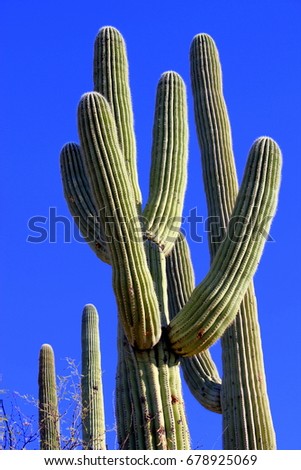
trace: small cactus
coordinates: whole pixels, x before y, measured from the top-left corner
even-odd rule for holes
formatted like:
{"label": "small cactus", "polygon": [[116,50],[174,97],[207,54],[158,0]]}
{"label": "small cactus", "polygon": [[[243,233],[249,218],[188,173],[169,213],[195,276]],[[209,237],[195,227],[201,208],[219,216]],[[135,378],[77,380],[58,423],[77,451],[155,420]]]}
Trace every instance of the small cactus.
{"label": "small cactus", "polygon": [[100,345],[98,323],[98,314],[96,308],[91,304],[87,304],[84,308],[82,316],[82,328],[81,332],[82,352],[82,375],[81,379],[82,401],[82,422],[83,444],[84,449],[101,450],[106,450],[103,397],[101,371]]}
{"label": "small cactus", "polygon": [[40,441],[40,450],[60,450],[59,418],[58,405],[56,387],[56,381],[54,355],[52,347],[48,344],[43,344],[40,350],[39,359],[39,374],[38,378],[39,390],[39,419]]}

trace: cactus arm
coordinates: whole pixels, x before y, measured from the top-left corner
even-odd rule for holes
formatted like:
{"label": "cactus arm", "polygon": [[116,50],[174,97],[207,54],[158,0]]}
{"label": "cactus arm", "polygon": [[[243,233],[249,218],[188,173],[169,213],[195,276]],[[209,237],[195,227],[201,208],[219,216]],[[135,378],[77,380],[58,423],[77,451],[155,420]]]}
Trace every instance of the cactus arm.
{"label": "cactus arm", "polygon": [[128,65],[126,48],[124,40],[119,31],[112,27],[108,26],[101,29],[96,38],[94,46],[94,89],[105,97],[110,105],[116,126],[120,148],[125,161],[138,211],[139,213],[141,206],[141,193],[138,182],[136,163],[136,144],[134,130],[133,114],[129,81]]}
{"label": "cactus arm", "polygon": [[109,216],[109,223],[107,223],[113,271],[113,284],[117,300],[119,314],[126,334],[131,344],[135,344],[140,349],[149,349],[159,340],[161,333],[159,308],[151,276],[149,272],[143,245],[141,228],[137,226],[138,216],[125,165],[118,145],[116,127],[109,106],[104,98],[96,92],[85,94],[79,103],[78,118],[79,132],[88,173],[94,198],[103,219],[104,227]]}
{"label": "cactus arm", "polygon": [[264,235],[268,233],[271,222],[277,206],[281,167],[281,153],[279,148],[273,140],[268,138],[261,138],[256,141],[251,148],[243,180],[229,224],[227,233],[217,252],[207,276],[195,289],[186,305],[170,323],[169,328],[169,337],[173,348],[176,353],[189,356],[193,355],[207,348],[222,336],[225,330],[233,321],[238,311],[239,306],[256,270],[266,239]]}
{"label": "cactus arm", "polygon": [[47,344],[43,344],[40,350],[39,359],[39,374],[38,378],[39,390],[39,417],[40,439],[40,450],[60,450],[59,419],[59,415],[56,388],[55,362],[53,350],[51,346]]}
{"label": "cactus arm", "polygon": [[82,234],[92,249],[99,258],[106,263],[110,264],[110,254],[106,243],[104,231],[100,222],[96,207],[92,198],[86,173],[83,163],[80,148],[76,143],[68,143],[62,149],[60,158],[61,166],[61,174],[65,198],[67,202],[69,210],[72,215]]}
{"label": "cactus arm", "polygon": [[203,177],[207,201],[209,218],[214,216],[214,222],[210,227],[212,238],[209,245],[211,257],[213,257],[218,247],[218,243],[223,239],[228,221],[233,209],[238,190],[238,185],[232,147],[232,140],[229,120],[222,87],[222,75],[217,48],[209,35],[205,34],[199,34],[193,39],[190,52],[191,62],[191,78],[194,103],[195,120],[202,158]]}
{"label": "cactus arm", "polygon": [[82,401],[82,419],[83,445],[84,449],[97,450],[106,450],[104,412],[103,395],[101,375],[101,362],[99,338],[98,315],[96,308],[92,304],[88,304],[83,308],[81,336],[82,350],[82,375],[81,379]]}
{"label": "cactus arm", "polygon": [[182,212],[187,180],[188,137],[186,93],[185,86],[180,76],[174,72],[165,72],[158,83],[157,91],[153,134],[152,161],[150,179],[150,188],[148,201],[143,213],[146,225],[146,236],[154,240],[162,247],[165,254],[169,253],[173,246],[182,222]]}
{"label": "cactus arm", "polygon": [[166,267],[166,259],[164,255],[163,251],[160,246],[151,240],[147,238],[144,243],[145,251],[149,269],[153,279],[156,295],[158,300],[161,318],[161,328],[165,327],[170,323],[168,304],[167,288]]}
{"label": "cactus arm", "polygon": [[184,378],[188,386],[190,391],[197,401],[208,410],[220,414],[222,413],[221,402],[221,380],[210,355],[205,352],[189,357],[181,358],[181,365]]}
{"label": "cactus arm", "polygon": [[[222,337],[223,378],[222,395],[223,421],[223,437],[225,449],[268,449],[275,448],[275,437],[266,388],[264,366],[255,294],[251,283],[235,319]],[[226,225],[228,221],[238,193],[238,187],[231,140],[231,131],[222,89],[222,75],[218,52],[213,40],[206,33],[195,36],[191,46],[191,76],[194,102],[195,118],[202,157],[203,177],[207,200],[209,220],[213,216],[215,221],[210,228],[211,237],[210,244],[211,258],[215,255],[221,240],[225,234]]]}
{"label": "cactus arm", "polygon": [[[192,357],[181,357],[181,366],[184,378],[193,396],[207,409],[221,414],[221,401],[220,397],[221,391],[221,380],[214,362],[211,357],[209,349]],[[181,310],[189,299],[195,287],[194,274],[188,245],[185,236],[180,232],[173,249],[171,253],[166,260],[166,269],[168,285],[168,294],[169,310],[171,318],[175,317],[177,313]]]}

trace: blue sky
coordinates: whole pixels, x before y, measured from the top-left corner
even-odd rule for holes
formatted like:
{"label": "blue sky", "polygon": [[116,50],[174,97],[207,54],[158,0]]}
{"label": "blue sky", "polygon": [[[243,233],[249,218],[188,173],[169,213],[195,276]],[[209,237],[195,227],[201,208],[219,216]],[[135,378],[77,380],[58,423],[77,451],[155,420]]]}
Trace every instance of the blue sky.
{"label": "blue sky", "polygon": [[[76,2],[54,0],[50,2],[3,0],[1,4],[1,175],[1,290],[0,389],[37,395],[37,363],[40,344],[50,343],[55,350],[58,374],[66,375],[66,356],[80,361],[80,325],[82,308],[87,303],[95,303],[100,315],[102,359],[107,425],[110,430],[114,425],[113,403],[114,399],[116,310],[111,285],[111,268],[100,262],[86,245],[72,240],[66,244],[63,224],[56,223],[56,242],[28,243],[30,217],[39,216],[46,218],[44,226],[48,231],[49,208],[55,208],[57,215],[71,218],[63,196],[59,167],[60,148],[68,141],[77,141],[76,116],[77,103],[83,93],[92,89],[92,59],[94,38],[101,26],[112,25],[119,29],[127,43],[138,152],[139,178],[145,202],[147,198],[152,128],[156,83],[165,70],[176,70],[186,82],[188,94],[190,137],[189,176],[184,213],[197,206],[199,214],[206,216],[200,159],[194,123],[188,61],[190,44],[195,33],[206,32],[214,38],[219,50],[223,69],[224,90],[231,121],[234,151],[240,181],[250,145],[258,136],[272,136],[282,148],[284,163],[279,206],[271,231],[274,242],[267,244],[255,278],[269,395],[279,449],[301,449],[300,429],[301,410],[299,391],[301,386],[300,361],[300,262],[299,236],[300,226],[300,138],[301,74],[301,3],[295,0],[271,1],[175,1],[129,2],[121,1],[101,2],[89,0]],[[193,448],[219,449],[221,445],[221,419],[201,407],[184,388]],[[197,280],[203,279],[209,264],[207,240],[200,244],[190,244]],[[211,350],[220,365],[220,350],[217,344]],[[114,447],[114,431],[108,432],[110,449]]]}

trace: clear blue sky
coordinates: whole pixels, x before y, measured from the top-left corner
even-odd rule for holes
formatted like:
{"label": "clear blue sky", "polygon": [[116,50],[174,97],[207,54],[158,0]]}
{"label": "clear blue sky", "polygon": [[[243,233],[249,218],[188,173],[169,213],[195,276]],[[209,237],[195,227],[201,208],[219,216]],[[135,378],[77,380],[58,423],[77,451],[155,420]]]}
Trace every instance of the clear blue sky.
{"label": "clear blue sky", "polygon": [[[82,307],[87,303],[95,303],[100,315],[103,376],[108,429],[114,426],[113,404],[114,397],[116,308],[111,287],[111,269],[100,262],[86,245],[73,241],[64,244],[63,224],[57,224],[56,243],[28,243],[28,220],[34,216],[48,217],[50,208],[56,208],[57,215],[70,217],[63,195],[59,167],[59,152],[65,142],[77,140],[76,111],[78,100],[83,93],[92,89],[92,59],[94,38],[99,28],[110,24],[120,30],[127,43],[138,150],[139,176],[145,202],[148,192],[152,125],[156,84],[163,71],[174,70],[181,74],[187,85],[190,122],[189,182],[184,213],[196,205],[200,214],[206,216],[199,152],[193,119],[188,57],[191,40],[199,32],[209,33],[216,40],[223,68],[224,90],[232,125],[233,143],[240,180],[251,143],[261,135],[269,135],[278,142],[283,152],[284,164],[279,207],[271,231],[275,243],[268,243],[255,278],[270,400],[279,449],[301,449],[300,425],[301,411],[299,392],[301,388],[300,351],[301,310],[300,305],[300,190],[301,28],[301,4],[298,0],[266,1],[169,0],[100,2],[95,0],[73,1],[1,0],[1,199],[1,257],[0,388],[37,396],[37,363],[40,344],[51,343],[55,351],[58,374],[65,375],[66,355],[80,362],[80,326]],[[186,407],[191,430],[192,446],[205,449],[218,449],[221,445],[221,417],[204,410],[185,389]],[[201,280],[209,266],[207,241],[191,246],[197,281]],[[212,352],[220,365],[220,348],[214,345]],[[114,447],[114,431],[109,433],[109,447]]]}

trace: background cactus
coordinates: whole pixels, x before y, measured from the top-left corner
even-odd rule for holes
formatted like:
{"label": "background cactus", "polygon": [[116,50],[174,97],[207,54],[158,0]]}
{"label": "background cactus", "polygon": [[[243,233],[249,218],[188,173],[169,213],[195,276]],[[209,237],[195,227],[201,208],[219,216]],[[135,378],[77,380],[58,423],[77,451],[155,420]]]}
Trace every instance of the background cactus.
{"label": "background cactus", "polygon": [[[100,30],[95,43],[94,75],[95,91],[83,95],[78,108],[78,123],[80,144],[67,144],[60,153],[64,190],[72,215],[78,218],[83,233],[93,250],[99,243],[99,257],[111,263],[119,317],[116,413],[119,447],[130,449],[186,449],[190,446],[179,373],[180,355],[189,387],[205,406],[224,415],[226,448],[242,449],[273,448],[275,444],[267,400],[260,400],[256,409],[252,393],[241,398],[237,391],[247,379],[247,373],[253,374],[249,383],[260,382],[250,359],[253,354],[249,342],[223,342],[224,356],[231,357],[233,369],[237,361],[232,344],[247,351],[242,360],[241,373],[231,395],[227,390],[227,379],[222,385],[207,348],[222,336],[235,319],[241,303],[245,299],[264,246],[265,237],[276,209],[281,167],[281,153],[276,143],[268,138],[258,139],[251,148],[243,182],[237,197],[227,205],[227,212],[222,208],[236,189],[234,167],[227,161],[231,148],[231,139],[219,79],[219,66],[213,41],[206,34],[195,39],[192,48],[192,68],[193,90],[196,104],[196,117],[202,150],[204,169],[209,181],[206,187],[210,215],[217,216],[226,233],[216,250],[211,247],[212,265],[205,279],[195,289],[186,243],[179,231],[186,183],[187,149],[187,117],[185,87],[178,74],[170,71],[163,75],[158,85],[154,126],[150,191],[148,202],[143,211],[137,179],[135,161],[136,157],[125,45],[120,33],[115,28],[107,27]],[[90,240],[88,220],[91,215],[98,218],[95,240]],[[218,179],[213,176],[217,170],[222,172]],[[235,401],[232,411],[229,406],[232,397]],[[205,46],[197,49],[197,41]],[[261,399],[266,392],[262,385]],[[252,369],[247,371],[246,361]],[[249,336],[254,333],[248,329]]]}
{"label": "background cactus", "polygon": [[52,347],[47,344],[43,344],[40,350],[39,359],[39,374],[38,378],[39,388],[39,419],[40,441],[40,446],[41,450],[56,450],[60,449],[59,419],[58,404],[56,386],[56,381],[54,355]]}
{"label": "background cactus", "polygon": [[[81,336],[82,365],[81,380],[81,410],[82,448],[90,450],[106,450],[104,409],[102,384],[101,375],[101,366],[100,343],[98,321],[98,314],[95,306],[91,304],[86,304],[82,313]],[[54,353],[52,347],[45,343],[41,348],[39,358],[39,373],[38,377],[39,391],[39,418],[40,446],[41,450],[56,450],[60,449],[60,417],[58,407],[58,401],[54,357]],[[79,446],[79,442],[73,442],[77,439],[71,434],[71,442],[72,446]]]}
{"label": "background cactus", "polygon": [[81,332],[82,346],[82,369],[81,384],[82,406],[82,423],[83,445],[84,449],[103,450],[106,448],[104,416],[103,392],[102,388],[101,371],[100,342],[98,324],[98,314],[96,309],[92,304],[87,304],[84,308],[82,316],[82,328]]}

